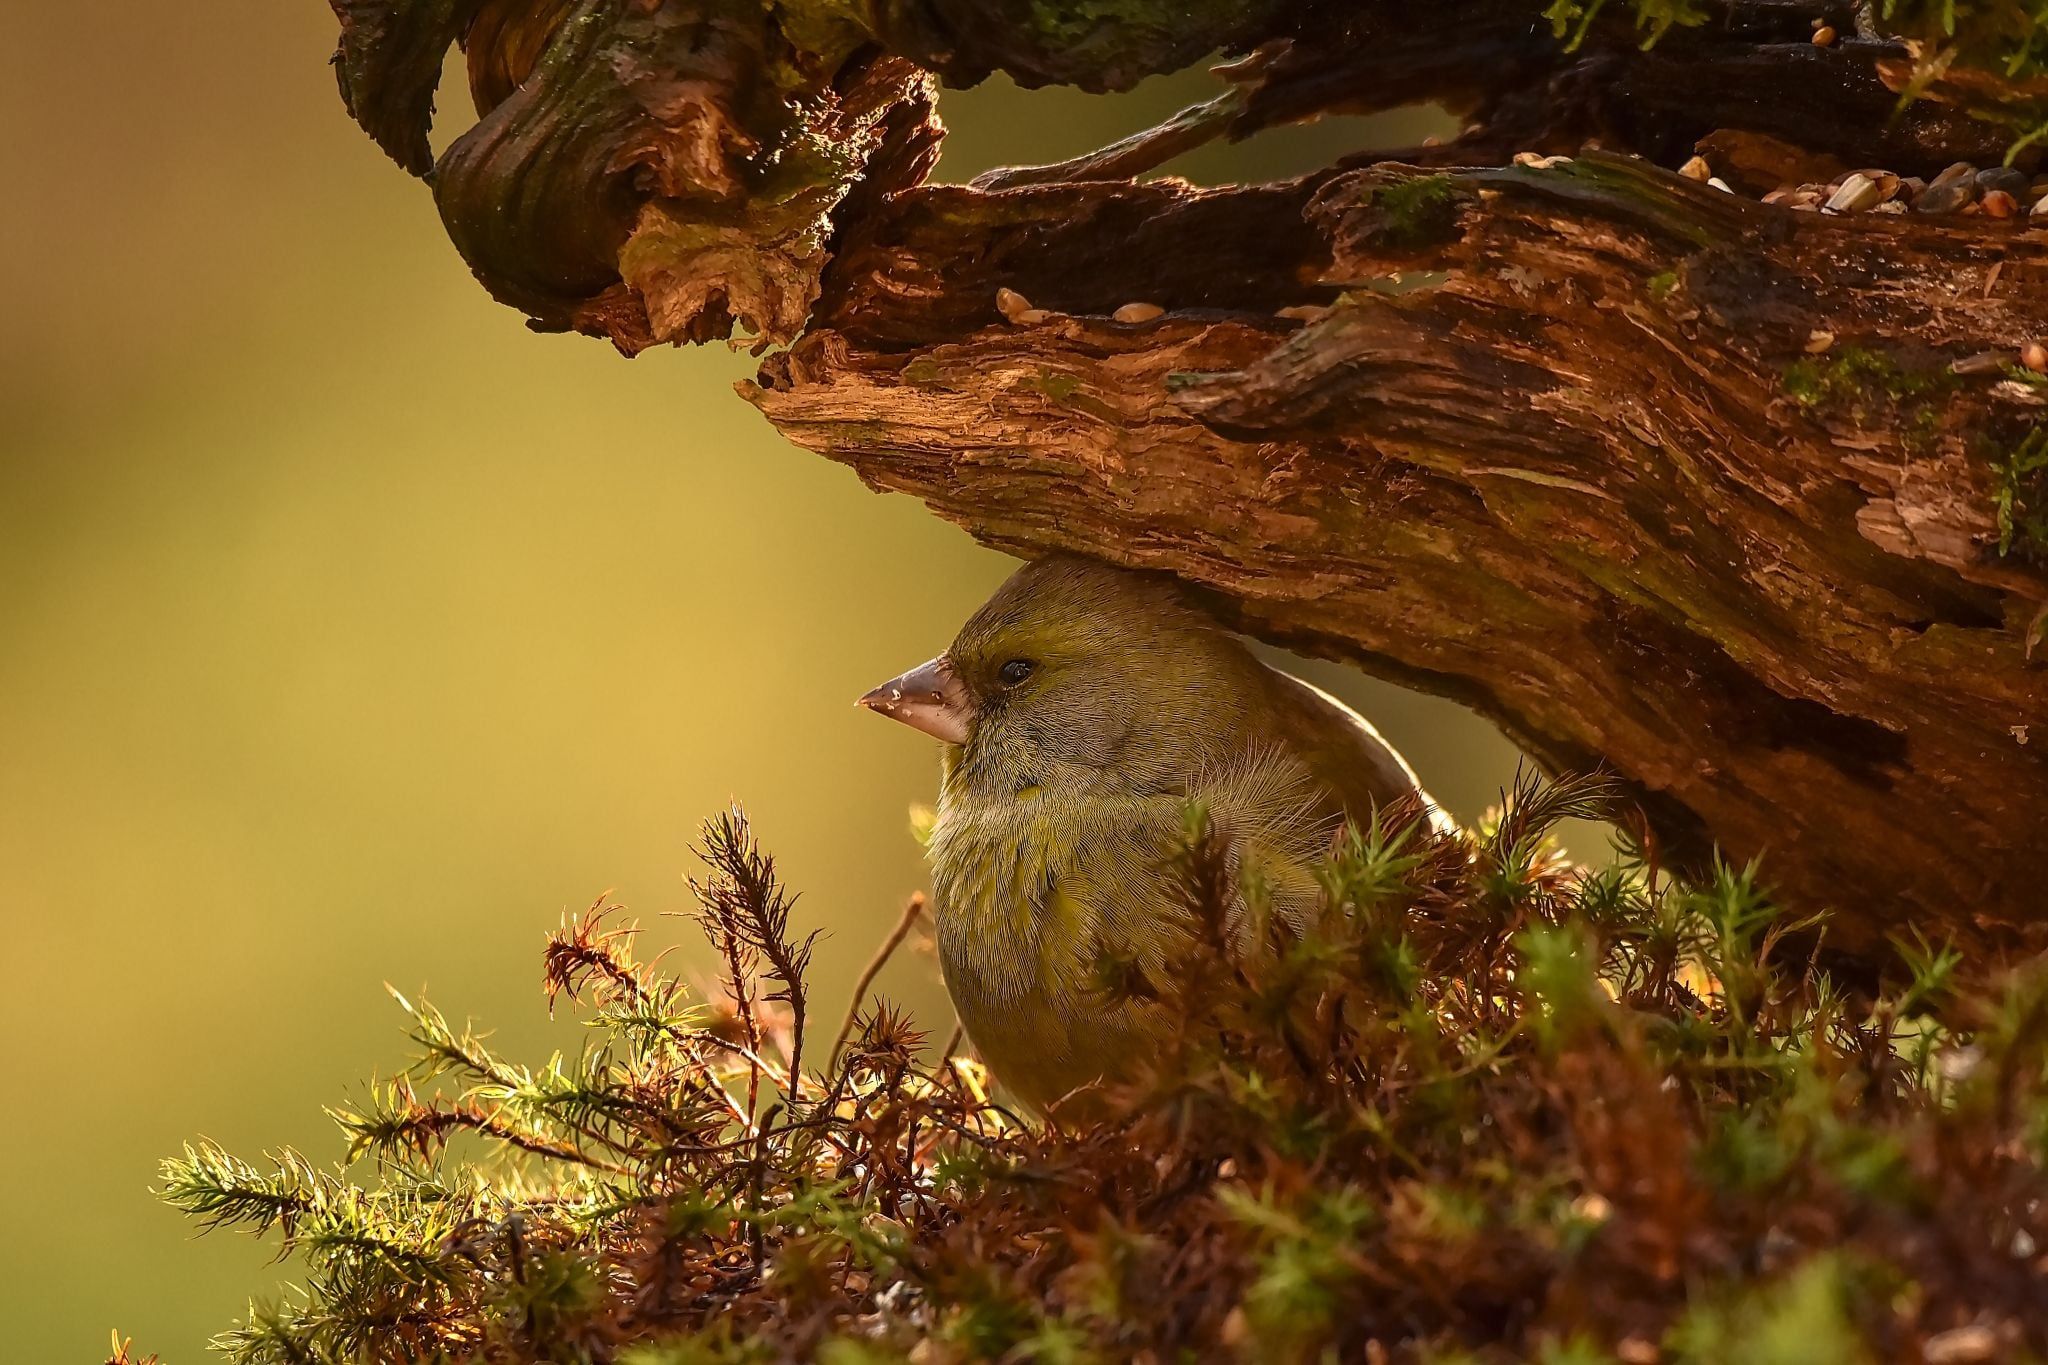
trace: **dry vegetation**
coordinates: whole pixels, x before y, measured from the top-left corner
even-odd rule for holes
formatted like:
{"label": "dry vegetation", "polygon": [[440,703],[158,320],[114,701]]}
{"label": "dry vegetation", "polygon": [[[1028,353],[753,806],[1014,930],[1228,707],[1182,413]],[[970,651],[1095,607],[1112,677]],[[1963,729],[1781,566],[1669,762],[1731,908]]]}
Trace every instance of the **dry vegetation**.
{"label": "dry vegetation", "polygon": [[789,897],[736,813],[706,827],[702,924],[727,966],[727,1002],[707,1004],[632,952],[632,930],[603,906],[565,925],[546,947],[544,987],[594,1026],[581,1056],[520,1067],[422,1003],[406,1003],[420,1060],[408,1075],[336,1114],[348,1151],[340,1168],[286,1150],[251,1163],[204,1144],[165,1164],[164,1196],[203,1223],[278,1235],[306,1286],[259,1309],[217,1343],[239,1365],[358,1361],[560,1362],[1309,1360],[1792,1361],[2024,1359],[2048,1351],[2047,977],[1976,969],[1941,948],[1901,944],[1910,975],[1882,989],[1850,993],[1822,972],[1825,926],[1784,923],[1746,870],[1681,887],[1640,861],[1586,873],[1556,858],[1546,832],[1559,819],[1605,808],[1600,784],[1521,785],[1486,832],[1445,839],[1399,813],[1344,843],[1326,866],[1326,918],[1304,937],[1271,923],[1225,924],[1225,863],[1196,810],[1182,867],[1194,947],[1169,981],[1105,962],[1104,983],[1186,1017],[1183,1040],[1132,1093],[1086,1101],[1117,1116],[1034,1126],[1003,1110],[970,1058],[937,1055],[905,1016],[867,1004],[838,1046],[807,1041],[806,944],[789,934]]}

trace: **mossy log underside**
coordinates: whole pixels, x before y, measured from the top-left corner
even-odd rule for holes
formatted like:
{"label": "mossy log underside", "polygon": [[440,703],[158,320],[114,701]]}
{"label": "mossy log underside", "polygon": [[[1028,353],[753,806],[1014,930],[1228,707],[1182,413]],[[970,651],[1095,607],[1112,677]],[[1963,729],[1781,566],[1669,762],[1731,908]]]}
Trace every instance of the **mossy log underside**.
{"label": "mossy log underside", "polygon": [[[1633,786],[1667,860],[1765,857],[1765,879],[1795,906],[1836,910],[1828,942],[1862,956],[1904,928],[1990,947],[2048,947],[2048,378],[2048,213],[1818,212],[1758,200],[1761,190],[1865,167],[1929,178],[1951,161],[1994,162],[2048,112],[2048,79],[2031,30],[1970,29],[1936,62],[1940,6],[1895,6],[1910,31],[1880,35],[1856,5],[1767,1],[1552,8],[1594,16],[1568,40],[1533,0],[1452,0],[1434,7],[1289,0],[1226,4],[776,0],[340,0],[343,90],[359,119],[406,166],[424,171],[433,63],[461,37],[482,121],[439,159],[432,180],[448,229],[485,285],[544,325],[605,335],[624,350],[747,332],[779,346],[746,394],[787,436],[1019,553],[1059,547],[1179,574],[1250,632],[1470,703],[1556,769],[1606,764]],[[988,73],[1114,88],[1217,47],[1243,53],[1216,101],[1094,159],[951,186],[924,185],[937,146],[934,85]],[[1301,181],[1210,190],[1130,177],[1200,137],[1433,99],[1468,121],[1450,145],[1355,157]],[[1735,193],[1675,173],[1703,138]],[[1646,50],[1636,19],[1693,18]],[[1978,48],[2027,43],[1997,75]],[[2030,174],[2045,143],[2016,152]]]}
{"label": "mossy log underside", "polygon": [[[2036,928],[2048,869],[2048,651],[2028,648],[2047,595],[2040,575],[1995,554],[1991,476],[1957,431],[2016,433],[2048,407],[2048,391],[1997,368],[1955,376],[1949,358],[1987,351],[2048,317],[2048,237],[1978,220],[1937,228],[1900,216],[1826,217],[1771,208],[1615,157],[1431,177],[1421,195],[1442,200],[1434,245],[1402,245],[1418,229],[1373,206],[1409,173],[1380,167],[1257,192],[1097,184],[986,194],[951,186],[906,193],[835,262],[811,333],[768,363],[750,397],[792,440],[851,465],[873,486],[911,492],[988,542],[1025,552],[1055,546],[1176,573],[1208,588],[1248,631],[1469,702],[1552,766],[1610,763],[1636,785],[1673,858],[1767,855],[1770,880],[1798,903],[1842,908],[1834,940],[1854,947],[1903,924]],[[1004,286],[1052,315],[1018,327],[995,311]],[[1157,321],[1123,325],[1107,316],[1134,299],[1168,309]]]}

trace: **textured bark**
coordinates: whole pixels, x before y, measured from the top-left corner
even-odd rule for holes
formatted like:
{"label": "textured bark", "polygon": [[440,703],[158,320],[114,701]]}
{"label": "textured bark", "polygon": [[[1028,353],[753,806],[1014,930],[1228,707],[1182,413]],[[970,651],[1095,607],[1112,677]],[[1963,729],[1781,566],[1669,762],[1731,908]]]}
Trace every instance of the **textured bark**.
{"label": "textured bark", "polygon": [[[1249,54],[1226,71],[1231,91],[1201,123],[1206,134],[1240,137],[1292,120],[1437,100],[1467,117],[1471,131],[1442,158],[1471,165],[1525,151],[1572,151],[1590,137],[1668,160],[1711,131],[1730,128],[1787,138],[1846,160],[1929,174],[1953,159],[1997,160],[2019,129],[2048,124],[2048,75],[2024,83],[1912,62],[1899,42],[1848,38],[1824,48],[1807,41],[1816,18],[1854,30],[1855,6],[1806,0],[1738,0],[1697,6],[1708,21],[1670,33],[1652,50],[1616,12],[1568,44],[1540,17],[1542,0],[1451,0],[1432,6],[1314,0],[768,0],[330,0],[343,26],[336,67],[349,111],[404,168],[430,179],[449,234],[486,288],[544,328],[602,335],[630,354],[654,344],[747,336],[780,345],[800,331],[833,233],[859,225],[843,201],[856,188],[895,189],[918,183],[931,164],[897,152],[932,141],[930,73],[963,84],[1001,69],[1021,81],[1118,89],[1217,49]],[[427,144],[442,56],[460,40],[480,120],[433,163]],[[1925,96],[1900,107],[1909,84]]]}
{"label": "textured bark", "polygon": [[[1609,762],[1634,782],[1674,858],[1766,856],[1767,877],[1798,905],[1840,907],[1834,942],[1863,950],[1906,923],[2035,940],[2048,876],[2048,652],[2030,649],[2048,593],[2043,574],[1997,551],[1991,449],[2017,443],[2048,408],[2048,389],[1972,359],[2048,319],[2048,234],[1975,219],[1940,226],[1897,216],[1820,217],[1765,206],[1616,157],[1425,178],[1387,167],[1248,192],[1094,184],[994,193],[942,186],[900,196],[841,250],[810,334],[767,366],[750,396],[784,433],[885,488],[911,492],[990,543],[1027,552],[1054,545],[1183,575],[1256,633],[1469,702],[1554,766]],[[997,314],[998,287],[1056,315],[1020,328]],[[1106,316],[1133,299],[1164,305],[1165,317],[1132,326]]]}
{"label": "textured bark", "polygon": [[[1749,196],[1865,166],[1928,177],[1954,160],[2039,166],[2048,111],[2048,44],[2019,6],[1964,6],[1897,0],[1880,35],[1866,6],[1815,0],[1451,0],[1428,6],[1333,0],[863,0],[333,0],[344,25],[340,76],[352,113],[404,166],[424,174],[437,57],[460,38],[480,116],[431,172],[448,231],[487,287],[546,327],[590,331],[625,349],[740,334],[782,344],[747,394],[784,433],[1012,550],[1066,547],[1181,574],[1248,630],[1473,704],[1553,767],[1607,763],[1634,785],[1667,858],[1765,857],[1765,876],[1794,906],[1836,908],[1830,942],[1866,958],[1902,926],[2000,947],[2048,942],[2048,381],[2017,363],[2048,329],[2048,217],[1796,212]],[[971,186],[923,186],[938,144],[932,84],[988,74],[1115,89],[1215,48],[1236,54],[1217,96],[1162,127],[1066,165],[1000,171]],[[1204,138],[1426,100],[1466,121],[1450,145],[1352,158],[1301,182],[1210,190],[1132,179]],[[1672,173],[1699,146],[1739,194]],[[1164,310],[1143,322],[1110,316],[1131,301]]]}

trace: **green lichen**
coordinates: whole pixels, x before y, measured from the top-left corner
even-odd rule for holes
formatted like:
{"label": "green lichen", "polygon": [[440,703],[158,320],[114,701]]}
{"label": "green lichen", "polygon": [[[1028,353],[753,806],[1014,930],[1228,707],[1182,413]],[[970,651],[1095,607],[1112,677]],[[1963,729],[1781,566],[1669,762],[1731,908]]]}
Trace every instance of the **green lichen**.
{"label": "green lichen", "polygon": [[2037,427],[1992,468],[1997,481],[1994,498],[1999,535],[1998,551],[2001,556],[2016,555],[2033,562],[2048,562],[2048,426]]}
{"label": "green lichen", "polygon": [[1107,402],[1089,390],[1081,377],[1053,369],[1040,369],[1031,386],[1054,403],[1105,422],[1118,423],[1122,416]]}
{"label": "green lichen", "polygon": [[1074,376],[1055,371],[1047,370],[1039,375],[1037,386],[1042,393],[1056,402],[1068,402],[1081,387],[1081,381]]}
{"label": "green lichen", "polygon": [[1520,164],[1482,175],[1490,182],[1524,186],[1533,185],[1556,186],[1569,192],[1584,191],[1627,211],[1645,227],[1701,249],[1724,248],[1736,243],[1742,229],[1735,223],[1718,213],[1706,212],[1672,192],[1669,173],[1639,159],[1600,154],[1555,158],[1547,164]]}
{"label": "green lichen", "polygon": [[872,449],[884,447],[889,444],[891,433],[889,427],[884,423],[872,421],[851,421],[820,424],[831,435],[833,447],[847,449]]}
{"label": "green lichen", "polygon": [[1646,287],[1653,298],[1660,301],[1666,298],[1672,290],[1676,288],[1679,281],[1678,273],[1674,270],[1665,270],[1651,277],[1646,283]]}

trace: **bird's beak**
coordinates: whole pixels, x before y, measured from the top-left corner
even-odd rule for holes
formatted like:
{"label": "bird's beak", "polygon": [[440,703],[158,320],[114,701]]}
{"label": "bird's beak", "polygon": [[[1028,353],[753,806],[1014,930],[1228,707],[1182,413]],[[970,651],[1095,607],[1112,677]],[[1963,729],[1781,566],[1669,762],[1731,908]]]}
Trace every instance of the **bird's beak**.
{"label": "bird's beak", "polygon": [[949,744],[960,745],[967,741],[972,711],[966,691],[944,654],[862,695],[857,704],[897,720]]}

